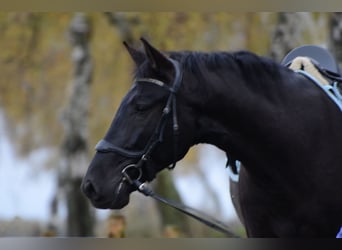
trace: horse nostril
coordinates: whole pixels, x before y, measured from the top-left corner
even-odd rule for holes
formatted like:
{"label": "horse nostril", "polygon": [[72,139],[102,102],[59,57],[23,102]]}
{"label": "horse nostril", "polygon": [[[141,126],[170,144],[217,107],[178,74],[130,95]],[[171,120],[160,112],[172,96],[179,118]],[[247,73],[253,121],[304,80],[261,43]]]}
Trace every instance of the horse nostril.
{"label": "horse nostril", "polygon": [[83,184],[82,188],[83,192],[90,198],[96,196],[96,192],[97,193],[94,186],[91,182],[92,181],[88,180]]}

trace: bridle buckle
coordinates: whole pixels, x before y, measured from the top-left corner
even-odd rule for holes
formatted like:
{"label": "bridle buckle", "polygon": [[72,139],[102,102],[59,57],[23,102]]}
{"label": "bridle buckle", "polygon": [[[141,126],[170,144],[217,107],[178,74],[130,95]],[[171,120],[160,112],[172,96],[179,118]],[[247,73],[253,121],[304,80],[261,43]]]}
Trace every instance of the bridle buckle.
{"label": "bridle buckle", "polygon": [[123,181],[127,181],[130,184],[134,184],[134,182],[140,180],[142,176],[142,169],[136,166],[138,165],[134,164],[131,164],[127,166],[121,171],[121,172],[123,176]]}

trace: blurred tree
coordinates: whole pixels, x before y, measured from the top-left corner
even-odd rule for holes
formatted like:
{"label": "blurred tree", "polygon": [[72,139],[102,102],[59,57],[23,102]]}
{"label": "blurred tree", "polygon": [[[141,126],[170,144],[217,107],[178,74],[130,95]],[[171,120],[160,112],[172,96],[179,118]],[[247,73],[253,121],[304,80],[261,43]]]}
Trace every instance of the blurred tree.
{"label": "blurred tree", "polygon": [[340,69],[342,68],[342,12],[335,12],[329,14],[329,39],[328,43],[330,51],[332,52],[336,59],[339,65]]}
{"label": "blurred tree", "polygon": [[280,12],[277,17],[277,22],[272,35],[271,40],[270,56],[276,61],[280,62],[289,51],[298,46],[302,44],[304,40],[303,37],[303,30],[312,30],[310,26],[315,24],[313,17],[308,13],[298,12],[294,13]]}
{"label": "blurred tree", "polygon": [[[178,231],[186,235],[191,236],[191,231],[189,225],[189,220],[188,216],[167,205],[158,202],[157,205],[161,218],[161,222],[162,226],[161,230],[168,226],[173,226],[178,228]],[[154,183],[154,186],[156,193],[173,201],[181,202],[181,198],[175,186],[173,179],[171,175],[165,171],[159,173]]]}
{"label": "blurred tree", "polygon": [[118,32],[119,36],[122,40],[127,42],[127,43],[132,45],[137,43],[137,40],[134,35],[134,27],[140,24],[141,22],[140,18],[136,15],[132,16],[128,16],[126,12],[126,14],[121,12],[114,13],[110,12],[106,12],[103,14],[105,14],[110,24],[114,26]]}
{"label": "blurred tree", "polygon": [[72,59],[74,63],[74,74],[68,103],[64,110],[62,120],[64,128],[64,139],[61,147],[62,161],[59,173],[59,188],[64,189],[67,207],[67,236],[93,236],[93,212],[89,202],[81,192],[80,186],[89,161],[88,152],[88,123],[89,101],[89,88],[92,78],[93,67],[89,47],[92,31],[90,20],[83,13],[76,13],[72,20],[68,32],[69,40],[72,46]]}
{"label": "blurred tree", "polygon": [[[62,26],[60,20],[51,14],[23,12],[17,13],[2,13],[0,16],[0,34],[2,38],[0,42],[0,47],[5,48],[0,56],[0,66],[1,70],[0,79],[0,101],[5,107],[5,111],[8,121],[12,125],[9,126],[12,140],[19,152],[23,155],[30,153],[33,150],[44,145],[50,145],[56,141],[54,137],[59,126],[55,121],[55,113],[50,110],[56,110],[56,100],[61,101],[60,92],[53,88],[64,86],[55,74],[61,69],[59,61],[63,61],[63,44],[58,43],[59,28]],[[53,25],[54,29],[47,29],[48,25]],[[49,126],[42,125],[49,120]],[[54,45],[51,44],[54,39]]]}
{"label": "blurred tree", "polygon": [[295,14],[291,13],[278,13],[277,24],[274,31],[272,35],[272,41],[270,50],[270,54],[273,59],[280,62],[286,54],[288,52],[295,47],[298,34],[298,24],[295,20]]}

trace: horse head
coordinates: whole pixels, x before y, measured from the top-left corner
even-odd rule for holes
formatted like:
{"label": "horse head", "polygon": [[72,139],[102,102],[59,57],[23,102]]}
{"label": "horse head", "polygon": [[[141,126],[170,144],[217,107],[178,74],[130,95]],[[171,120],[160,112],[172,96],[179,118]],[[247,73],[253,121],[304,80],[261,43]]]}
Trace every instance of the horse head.
{"label": "horse head", "polygon": [[195,120],[193,115],[191,115],[192,109],[187,103],[182,82],[187,76],[182,70],[179,62],[162,53],[142,38],[144,51],[137,50],[124,43],[129,53],[136,65],[136,72],[134,82],[131,88],[124,98],[104,138],[96,145],[96,153],[83,180],[81,187],[83,191],[95,207],[102,208],[120,209],[129,203],[129,194],[135,190],[134,181],[144,182],[153,180],[158,172],[170,165],[174,166],[177,161],[184,157],[194,140],[194,128]]}

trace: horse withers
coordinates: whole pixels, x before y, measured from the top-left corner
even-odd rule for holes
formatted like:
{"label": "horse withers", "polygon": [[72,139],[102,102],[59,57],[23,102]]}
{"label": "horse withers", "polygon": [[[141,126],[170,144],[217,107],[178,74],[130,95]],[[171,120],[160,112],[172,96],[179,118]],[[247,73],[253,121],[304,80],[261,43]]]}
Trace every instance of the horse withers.
{"label": "horse withers", "polygon": [[143,39],[144,51],[140,51],[125,45],[137,66],[132,87],[124,98],[107,133],[96,147],[96,153],[83,180],[82,189],[95,207],[99,208],[120,209],[128,204],[130,193],[136,190],[135,181],[144,182],[153,180],[159,172],[183,158],[191,146],[201,143],[207,143],[217,146],[235,159],[239,159],[243,164],[240,169],[238,186],[240,213],[249,237],[335,237],[342,223],[342,197],[336,194],[341,187],[342,137],[342,120],[341,111],[326,93],[305,76],[297,73],[269,59],[244,51],[231,53],[225,52],[161,52]]}

